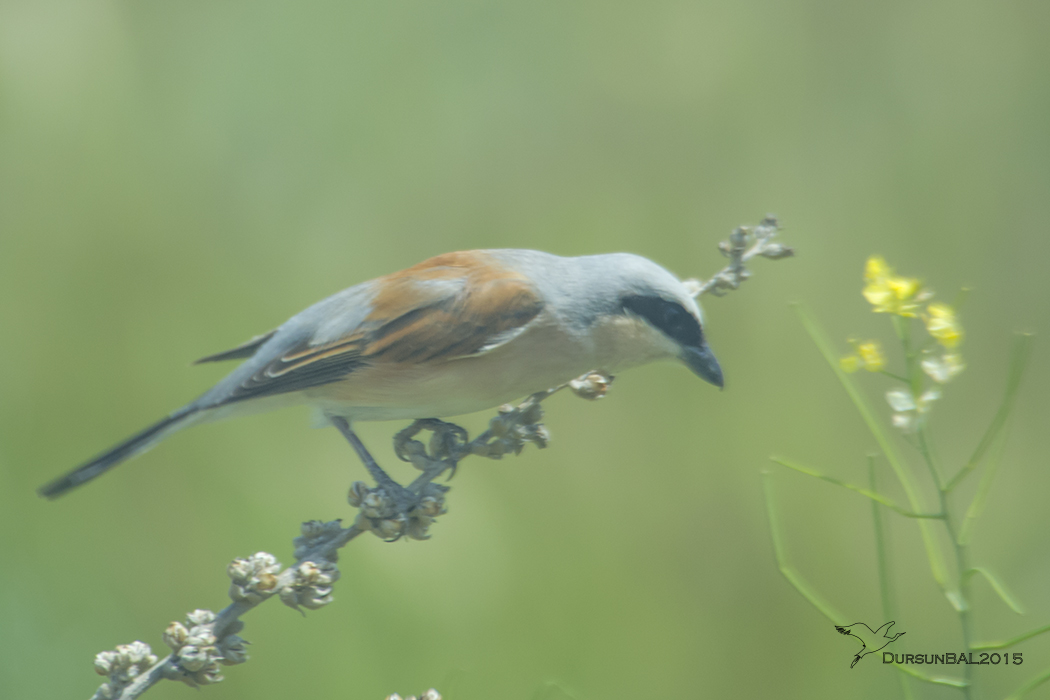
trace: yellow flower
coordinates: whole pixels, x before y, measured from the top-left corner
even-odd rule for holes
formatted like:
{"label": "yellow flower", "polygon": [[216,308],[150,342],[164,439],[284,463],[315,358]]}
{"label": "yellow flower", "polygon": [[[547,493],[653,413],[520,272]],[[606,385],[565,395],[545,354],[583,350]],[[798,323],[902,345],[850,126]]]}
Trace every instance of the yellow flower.
{"label": "yellow flower", "polygon": [[865,267],[865,280],[871,283],[873,283],[892,275],[892,270],[888,265],[882,256],[873,255],[868,258]]}
{"label": "yellow flower", "polygon": [[881,370],[885,367],[885,358],[877,341],[868,341],[857,346],[857,352],[863,364],[864,369],[870,372],[877,372]]}
{"label": "yellow flower", "polygon": [[866,263],[864,276],[866,284],[862,292],[864,296],[873,306],[876,313],[890,313],[905,317],[915,317],[920,302],[925,295],[921,293],[921,284],[917,279],[895,276],[893,271],[881,256],[870,256]]}
{"label": "yellow flower", "polygon": [[923,317],[928,333],[947,349],[952,349],[962,341],[963,335],[963,330],[957,319],[954,309],[948,305],[940,302],[930,304],[927,308],[927,314]]}
{"label": "yellow flower", "polygon": [[859,343],[851,338],[849,342],[854,345],[855,353],[841,358],[840,365],[843,370],[848,373],[853,373],[862,367],[870,372],[877,372],[885,368],[885,358],[877,341],[872,340],[864,343]]}
{"label": "yellow flower", "polygon": [[840,360],[840,366],[844,372],[849,373],[856,372],[859,367],[860,359],[856,354],[842,357]]}

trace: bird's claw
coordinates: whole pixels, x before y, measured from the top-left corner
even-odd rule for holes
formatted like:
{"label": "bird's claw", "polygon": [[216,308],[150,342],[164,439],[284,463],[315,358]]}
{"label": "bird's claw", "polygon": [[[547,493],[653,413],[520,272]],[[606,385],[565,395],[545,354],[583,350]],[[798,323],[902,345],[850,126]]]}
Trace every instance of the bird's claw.
{"label": "bird's claw", "polygon": [[[393,441],[394,450],[397,458],[412,464],[431,480],[448,469],[450,479],[454,476],[460,459],[469,452],[469,436],[466,430],[460,426],[433,418],[416,420],[410,425],[396,434]],[[414,439],[424,429],[432,432],[431,438],[426,445],[421,441]]]}

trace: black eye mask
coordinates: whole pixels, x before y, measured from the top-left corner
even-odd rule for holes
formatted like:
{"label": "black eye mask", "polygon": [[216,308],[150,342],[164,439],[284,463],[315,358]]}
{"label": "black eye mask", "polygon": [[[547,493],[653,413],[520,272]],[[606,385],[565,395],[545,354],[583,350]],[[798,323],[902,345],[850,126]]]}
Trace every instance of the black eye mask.
{"label": "black eye mask", "polygon": [[624,310],[645,319],[648,323],[684,347],[700,347],[703,343],[703,335],[699,321],[679,303],[656,296],[635,295],[626,297],[622,301]]}

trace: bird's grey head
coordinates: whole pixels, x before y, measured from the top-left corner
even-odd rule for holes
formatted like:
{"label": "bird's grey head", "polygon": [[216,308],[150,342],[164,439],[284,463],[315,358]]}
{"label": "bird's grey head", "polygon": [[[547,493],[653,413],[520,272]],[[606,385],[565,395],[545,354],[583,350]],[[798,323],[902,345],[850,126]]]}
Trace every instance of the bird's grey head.
{"label": "bird's grey head", "polygon": [[724,383],[720,365],[706,342],[702,312],[687,288],[670,272],[647,258],[627,253],[617,253],[577,258],[582,283],[590,288],[591,294],[575,296],[592,300],[594,316],[600,318],[620,317],[643,322],[664,338],[671,341],[677,357],[698,376],[721,389]]}

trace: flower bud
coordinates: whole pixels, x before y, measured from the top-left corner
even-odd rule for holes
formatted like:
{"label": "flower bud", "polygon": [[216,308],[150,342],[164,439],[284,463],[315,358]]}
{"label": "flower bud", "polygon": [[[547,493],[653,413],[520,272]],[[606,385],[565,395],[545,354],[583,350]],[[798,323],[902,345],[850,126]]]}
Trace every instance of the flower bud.
{"label": "flower bud", "polygon": [[277,577],[270,573],[264,573],[258,576],[259,581],[255,588],[260,591],[267,592],[272,590],[277,584]]}
{"label": "flower bud", "polygon": [[422,498],[421,498],[417,507],[420,513],[429,517],[436,517],[444,512],[441,501],[431,496],[427,496]]}
{"label": "flower bud", "polygon": [[794,250],[779,243],[772,243],[767,245],[761,250],[761,255],[764,257],[775,260],[790,257],[794,255]]}
{"label": "flower bud", "polygon": [[216,640],[211,627],[207,625],[200,625],[192,628],[188,631],[188,635],[185,641],[185,644],[201,647],[205,647],[213,645]]}
{"label": "flower bud", "polygon": [[112,651],[105,651],[97,654],[94,663],[94,668],[99,675],[109,675],[112,671],[117,661],[117,654]]}
{"label": "flower bud", "polygon": [[215,613],[209,610],[203,609],[197,609],[187,614],[187,622],[191,627],[210,623],[215,620]]}
{"label": "flower bud", "polygon": [[323,533],[325,529],[325,523],[319,520],[312,520],[301,523],[301,532],[302,536],[310,538],[315,537]]}
{"label": "flower bud", "polygon": [[186,627],[177,621],[173,621],[162,634],[163,642],[173,650],[176,651],[186,643],[189,633]]}
{"label": "flower bud", "polygon": [[245,640],[238,636],[231,634],[224,638],[220,643],[218,647],[222,657],[221,662],[226,665],[232,665],[246,662],[250,658],[245,645],[249,643]]}
{"label": "flower bud", "polygon": [[275,556],[267,552],[258,552],[250,558],[253,568],[258,572],[273,573],[280,570],[281,567]]}
{"label": "flower bud", "polygon": [[300,596],[300,602],[302,606],[312,610],[318,609],[330,603],[334,600],[331,587],[314,587],[307,590],[308,595]]}
{"label": "flower bud", "polygon": [[207,685],[217,683],[223,680],[224,678],[217,660],[211,660],[202,668],[193,674],[186,682],[198,685]]}
{"label": "flower bud", "polygon": [[351,486],[349,491],[347,500],[350,505],[356,508],[361,507],[363,501],[368,494],[369,496],[370,490],[365,482],[359,481],[355,481]]}
{"label": "flower bud", "polygon": [[286,605],[290,607],[298,610],[298,592],[291,586],[283,586],[278,592],[279,599]]}
{"label": "flower bud", "polygon": [[385,519],[379,521],[375,527],[374,531],[380,538],[388,540],[393,539],[402,534],[404,522],[399,519]]}
{"label": "flower bud", "polygon": [[186,645],[178,652],[179,663],[184,669],[192,673],[201,670],[209,661],[207,651],[198,647],[191,645]]}
{"label": "flower bud", "polygon": [[611,375],[598,372],[593,372],[568,382],[568,386],[577,396],[589,400],[596,400],[605,396],[613,379]]}
{"label": "flower bud", "polygon": [[361,506],[361,511],[370,518],[381,518],[388,514],[391,510],[389,500],[382,491],[377,489],[371,491],[362,499]]}
{"label": "flower bud", "polygon": [[150,646],[140,641],[136,641],[126,645],[120,645],[116,648],[118,663],[125,668],[129,668],[137,664],[146,664],[151,665],[156,662],[156,656],[152,654]]}
{"label": "flower bud", "polygon": [[236,558],[227,566],[227,574],[230,579],[238,582],[247,580],[253,572],[253,568],[252,564],[249,560],[241,558]]}

